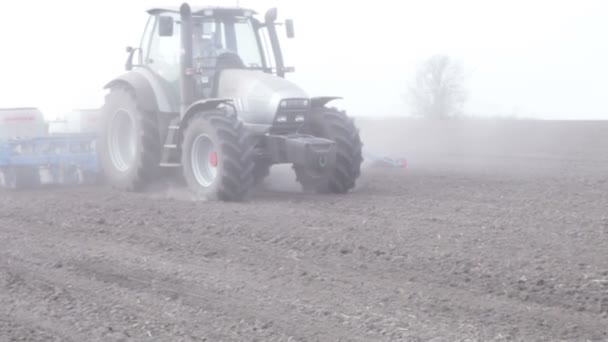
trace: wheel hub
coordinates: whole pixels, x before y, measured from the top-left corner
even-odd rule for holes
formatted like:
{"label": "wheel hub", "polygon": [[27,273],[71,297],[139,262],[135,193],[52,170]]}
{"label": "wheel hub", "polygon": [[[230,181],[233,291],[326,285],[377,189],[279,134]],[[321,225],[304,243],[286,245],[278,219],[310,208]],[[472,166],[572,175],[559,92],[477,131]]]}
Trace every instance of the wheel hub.
{"label": "wheel hub", "polygon": [[213,167],[217,167],[218,165],[217,152],[213,151],[209,154],[209,164]]}
{"label": "wheel hub", "polygon": [[118,171],[123,172],[127,171],[133,164],[136,158],[137,143],[136,136],[136,128],[133,118],[124,110],[118,110],[115,114],[111,121],[109,141],[109,145],[110,158],[114,166]]}
{"label": "wheel hub", "polygon": [[202,187],[207,187],[211,186],[217,177],[219,160],[213,141],[205,134],[200,134],[194,141],[191,152],[191,160],[192,170],[196,180]]}

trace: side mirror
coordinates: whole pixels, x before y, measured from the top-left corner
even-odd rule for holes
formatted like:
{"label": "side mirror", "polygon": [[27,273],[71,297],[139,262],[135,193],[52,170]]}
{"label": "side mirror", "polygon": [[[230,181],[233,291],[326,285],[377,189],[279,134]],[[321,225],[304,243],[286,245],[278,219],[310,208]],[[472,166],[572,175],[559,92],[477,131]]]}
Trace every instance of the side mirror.
{"label": "side mirror", "polygon": [[[129,45],[126,49],[127,54],[128,52],[128,57],[126,62],[125,65],[125,69],[128,71],[132,70],[134,65],[133,59],[136,52],[140,51],[140,48],[134,48],[130,46]],[[141,59],[141,54],[139,55],[140,59]],[[141,63],[141,62],[142,61],[138,62]]]}
{"label": "side mirror", "polygon": [[174,30],[174,21],[172,17],[166,16],[160,16],[159,19],[159,27],[158,25],[159,35],[162,37],[169,37],[173,36]]}
{"label": "side mirror", "polygon": [[295,36],[294,27],[294,23],[292,19],[288,19],[285,21],[286,29],[286,33],[288,38],[294,38]]}

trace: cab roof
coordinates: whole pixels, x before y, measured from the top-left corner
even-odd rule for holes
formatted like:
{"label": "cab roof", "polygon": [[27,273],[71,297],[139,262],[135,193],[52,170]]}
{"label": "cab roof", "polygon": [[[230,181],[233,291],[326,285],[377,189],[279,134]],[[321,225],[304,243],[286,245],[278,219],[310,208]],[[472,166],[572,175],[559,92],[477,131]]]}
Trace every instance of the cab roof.
{"label": "cab roof", "polygon": [[[208,12],[211,11],[213,12],[213,16],[217,15],[224,16],[239,16],[254,15],[258,13],[253,10],[248,8],[236,7],[215,7],[207,6],[205,7],[191,7],[191,11],[193,16],[209,16]],[[180,13],[180,7],[155,7],[146,11],[151,15],[158,15],[164,13]]]}

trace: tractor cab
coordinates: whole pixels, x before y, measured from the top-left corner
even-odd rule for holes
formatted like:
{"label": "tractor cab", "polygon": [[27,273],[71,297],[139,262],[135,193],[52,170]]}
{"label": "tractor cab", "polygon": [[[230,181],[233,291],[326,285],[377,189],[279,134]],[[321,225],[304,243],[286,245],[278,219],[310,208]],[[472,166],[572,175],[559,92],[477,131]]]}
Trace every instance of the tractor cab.
{"label": "tractor cab", "polygon": [[[218,97],[219,74],[224,70],[229,69],[256,70],[282,77],[289,69],[284,67],[275,21],[277,16],[276,9],[269,10],[266,14],[264,23],[255,18],[256,12],[249,9],[239,8],[206,7],[192,9],[190,15],[184,16],[180,9],[164,8],[156,8],[148,10],[149,18],[138,49],[128,48],[129,56],[126,67],[130,71],[134,66],[146,68],[154,74],[163,85],[170,98],[174,109],[179,108],[181,73],[191,76],[191,82],[185,86],[192,87],[190,101]],[[285,24],[288,38],[293,38],[293,21],[287,20]],[[139,63],[134,65],[133,58],[135,51],[139,52]]]}

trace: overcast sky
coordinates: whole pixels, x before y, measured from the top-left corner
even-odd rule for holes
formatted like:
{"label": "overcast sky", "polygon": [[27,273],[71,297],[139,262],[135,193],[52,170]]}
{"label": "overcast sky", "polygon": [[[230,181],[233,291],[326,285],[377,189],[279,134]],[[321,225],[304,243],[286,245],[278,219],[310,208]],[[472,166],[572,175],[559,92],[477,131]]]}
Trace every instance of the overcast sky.
{"label": "overcast sky", "polygon": [[[296,66],[296,73],[287,76],[301,85],[312,95],[340,95],[346,98],[339,104],[353,114],[366,116],[409,115],[402,97],[418,63],[435,53],[446,53],[462,61],[469,75],[467,85],[471,95],[466,108],[468,113],[487,116],[515,114],[524,117],[568,119],[608,119],[608,102],[606,98],[608,86],[608,5],[603,1],[525,1],[521,0],[501,1],[476,0],[446,1],[333,1],[241,0],[239,4],[263,12],[271,6],[279,7],[279,19],[294,18],[296,26],[296,39],[285,43],[286,64]],[[138,43],[146,18],[145,9],[160,4],[180,5],[182,1],[96,0],[70,2],[65,0],[7,1],[3,3],[0,26],[2,48],[0,52],[0,106],[38,106],[50,115],[79,107],[99,107],[103,100],[102,86],[123,71],[126,55],[124,47]],[[197,4],[236,5],[236,0],[205,1]]]}

